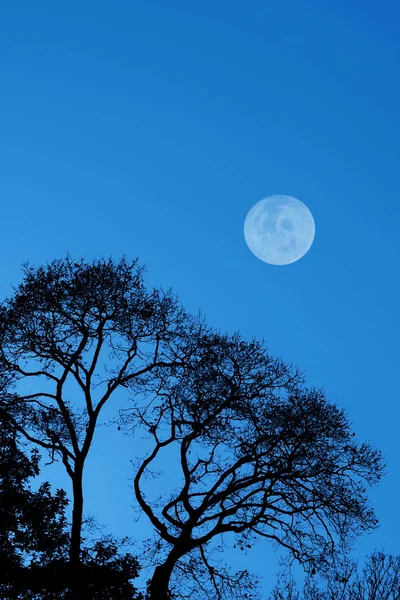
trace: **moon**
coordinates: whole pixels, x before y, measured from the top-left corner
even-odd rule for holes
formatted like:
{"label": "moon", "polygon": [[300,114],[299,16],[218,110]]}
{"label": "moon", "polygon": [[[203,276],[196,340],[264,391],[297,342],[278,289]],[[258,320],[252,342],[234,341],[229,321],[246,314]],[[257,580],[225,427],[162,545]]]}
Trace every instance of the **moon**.
{"label": "moon", "polygon": [[253,254],[262,261],[274,265],[286,265],[297,261],[307,253],[313,243],[315,235],[315,224],[312,214],[305,204],[296,198],[285,195],[273,195],[258,202],[251,208],[246,217],[244,225],[244,234],[247,245]]}

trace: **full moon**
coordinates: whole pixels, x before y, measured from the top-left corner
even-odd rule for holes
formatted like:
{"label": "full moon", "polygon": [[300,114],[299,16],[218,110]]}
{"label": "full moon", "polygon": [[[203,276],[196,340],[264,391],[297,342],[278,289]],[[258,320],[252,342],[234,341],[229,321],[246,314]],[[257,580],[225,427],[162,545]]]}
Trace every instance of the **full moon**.
{"label": "full moon", "polygon": [[244,234],[247,245],[256,257],[265,262],[275,265],[285,265],[295,262],[304,256],[312,245],[315,235],[315,224],[311,212],[304,203],[293,197],[285,195],[273,195],[258,202],[251,208],[246,217],[244,225]]}

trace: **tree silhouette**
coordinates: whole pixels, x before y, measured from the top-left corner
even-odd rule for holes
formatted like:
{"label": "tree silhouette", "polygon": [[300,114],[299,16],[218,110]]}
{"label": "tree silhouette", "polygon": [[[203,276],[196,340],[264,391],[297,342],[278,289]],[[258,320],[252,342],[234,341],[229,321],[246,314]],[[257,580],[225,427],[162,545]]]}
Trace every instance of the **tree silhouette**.
{"label": "tree silhouette", "polygon": [[281,575],[278,582],[268,600],[400,600],[400,556],[387,555],[383,552],[374,551],[368,558],[361,572],[358,569],[358,564],[354,561],[348,560],[331,569],[325,581],[316,581],[315,577],[309,576],[306,580],[303,588],[300,592],[292,575],[286,573]]}
{"label": "tree silhouette", "polygon": [[[0,307],[0,375],[3,407],[13,428],[27,440],[48,451],[52,461],[60,458],[72,482],[72,520],[68,544],[68,561],[55,557],[50,566],[57,582],[61,581],[71,598],[128,598],[130,591],[122,586],[128,574],[136,572],[137,564],[132,556],[119,557],[113,540],[102,540],[89,549],[83,545],[83,473],[101,411],[119,387],[133,398],[132,408],[120,412],[119,426],[128,430],[146,429],[154,445],[148,457],[138,461],[133,485],[137,502],[154,527],[155,541],[148,551],[156,566],[146,592],[149,600],[173,598],[255,598],[257,581],[246,570],[235,573],[212,559],[215,541],[223,545],[227,533],[236,538],[235,546],[244,552],[263,537],[284,549],[308,570],[327,571],[338,550],[347,550],[354,536],[374,529],[378,523],[368,501],[366,486],[377,484],[383,473],[382,455],[369,444],[356,441],[345,413],[325,398],[324,391],[306,387],[302,374],[281,360],[271,357],[262,341],[244,341],[239,334],[225,336],[206,327],[201,317],[189,317],[170,291],[144,289],[142,268],[125,260],[73,261],[68,257],[37,268],[24,265],[24,281]],[[176,469],[180,471],[182,485],[168,497],[152,502],[144,492],[143,481],[161,455],[172,447],[179,451]],[[31,573],[40,572],[32,562]]]}
{"label": "tree silhouette", "polygon": [[33,560],[45,568],[52,559],[61,557],[69,536],[65,531],[66,520],[65,509],[68,502],[64,491],[58,489],[55,495],[51,494],[49,483],[43,483],[35,493],[31,491],[29,481],[39,474],[39,454],[37,449],[32,449],[29,456],[24,453],[18,442],[18,433],[7,418],[7,414],[0,405],[0,592],[2,598],[19,598],[18,592],[27,587],[30,576],[29,570]]}
{"label": "tree silhouette", "polygon": [[[37,449],[31,449],[29,455],[24,451],[21,438],[0,401],[0,593],[2,598],[9,600],[30,600],[35,599],[58,600],[72,597],[70,587],[71,576],[68,552],[70,544],[70,533],[65,512],[68,502],[64,490],[58,490],[52,496],[49,482],[43,483],[35,493],[31,489],[31,480],[38,476],[40,456]],[[111,597],[117,600],[140,600],[141,596],[130,581],[138,576],[138,561],[129,553],[121,555],[116,541],[110,536],[90,544],[85,544],[82,550],[82,587],[88,600],[107,600]]]}
{"label": "tree silhouette", "polygon": [[[74,597],[80,598],[81,564],[81,536],[83,513],[83,472],[101,410],[118,388],[143,386],[152,370],[166,368],[182,363],[191,352],[195,332],[203,327],[199,319],[190,319],[170,292],[146,291],[143,282],[143,268],[137,266],[137,261],[103,259],[87,262],[83,259],[75,263],[68,254],[65,260],[55,260],[43,267],[23,266],[24,280],[0,308],[0,373],[7,384],[3,386],[4,402],[16,428],[28,440],[49,451],[52,461],[61,458],[72,483],[72,518],[70,547],[69,551]],[[81,399],[80,406],[68,399],[73,385],[74,401]]]}
{"label": "tree silhouette", "polygon": [[[152,449],[146,458],[137,462],[134,487],[138,504],[152,524],[156,533],[155,553],[151,557],[157,565],[148,587],[148,599],[165,600],[169,598],[253,598],[256,594],[256,582],[247,571],[231,574],[225,567],[211,562],[211,541],[224,539],[230,532],[236,539],[235,547],[245,552],[257,540],[264,538],[284,549],[307,569],[327,570],[338,548],[346,548],[355,535],[375,529],[377,521],[368,501],[365,486],[376,484],[382,476],[383,467],[381,454],[369,444],[356,441],[344,411],[326,399],[323,390],[307,388],[302,377],[297,370],[270,356],[262,342],[243,340],[239,334],[231,336],[207,332],[197,342],[197,353],[171,374],[155,369],[143,388],[142,401],[120,412],[120,425],[132,433],[136,427],[147,430],[153,443]],[[144,479],[165,451],[176,447],[177,459],[175,469],[181,476],[181,486],[166,498],[161,497],[153,502],[144,490]]]}

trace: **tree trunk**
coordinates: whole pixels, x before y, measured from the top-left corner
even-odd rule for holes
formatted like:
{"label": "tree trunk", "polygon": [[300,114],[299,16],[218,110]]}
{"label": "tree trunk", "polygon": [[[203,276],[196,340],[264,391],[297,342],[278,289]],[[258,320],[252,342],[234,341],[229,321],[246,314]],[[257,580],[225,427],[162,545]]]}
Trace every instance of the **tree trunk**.
{"label": "tree trunk", "polygon": [[170,568],[164,562],[164,564],[156,567],[152,578],[150,582],[148,594],[148,600],[170,600],[169,587],[169,583],[173,568],[173,564]]}
{"label": "tree trunk", "polygon": [[81,596],[81,534],[83,514],[83,486],[82,482],[83,466],[77,466],[73,478],[73,503],[72,518],[70,555],[70,587],[73,599],[80,600]]}
{"label": "tree trunk", "polygon": [[173,548],[163,564],[156,567],[150,582],[147,594],[147,600],[170,600],[171,598],[169,590],[169,584],[172,572],[176,563],[185,552],[178,552],[176,548]]}

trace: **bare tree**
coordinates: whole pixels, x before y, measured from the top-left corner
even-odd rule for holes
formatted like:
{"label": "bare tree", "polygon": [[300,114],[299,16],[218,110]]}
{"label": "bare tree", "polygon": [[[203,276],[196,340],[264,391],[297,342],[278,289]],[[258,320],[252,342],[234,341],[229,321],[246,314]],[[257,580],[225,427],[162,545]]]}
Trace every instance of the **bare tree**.
{"label": "bare tree", "polygon": [[290,573],[282,574],[270,597],[270,600],[400,600],[400,556],[387,555],[383,552],[375,551],[368,557],[364,567],[360,573],[356,562],[349,559],[341,563],[337,563],[328,573],[325,581],[317,580],[312,575],[307,578],[301,592]]}
{"label": "bare tree", "polygon": [[[136,260],[128,263],[124,257],[117,263],[111,258],[87,262],[83,259],[74,263],[68,254],[65,260],[55,260],[43,267],[24,266],[24,280],[14,291],[14,295],[0,305],[0,368],[3,384],[3,397],[16,428],[31,442],[47,450],[53,461],[60,457],[72,482],[73,499],[70,559],[74,574],[74,598],[79,598],[79,579],[83,509],[83,472],[101,410],[118,388],[129,388],[134,392],[136,385],[144,386],[151,370],[175,367],[184,362],[193,350],[198,335],[204,328],[200,318],[189,318],[170,291],[154,290],[148,292],[143,285],[143,268],[138,266]],[[75,402],[69,400],[72,392]]]}
{"label": "bare tree", "polygon": [[[269,355],[263,342],[246,342],[237,334],[230,336],[206,332],[198,343],[196,353],[172,375],[154,369],[141,403],[120,412],[120,423],[129,434],[138,427],[147,431],[153,443],[149,455],[136,463],[134,486],[137,502],[152,524],[156,533],[157,565],[148,587],[148,599],[165,600],[169,598],[253,598],[257,595],[255,582],[247,571],[232,574],[224,567],[211,561],[211,542],[225,540],[226,534],[234,534],[236,547],[245,552],[257,540],[264,538],[287,550],[293,559],[310,569],[327,569],[337,549],[349,545],[354,536],[377,527],[377,521],[366,496],[366,485],[374,485],[381,479],[383,468],[381,454],[369,444],[356,441],[344,411],[326,399],[323,390],[307,388],[298,371]],[[166,498],[161,497],[153,501],[144,490],[146,477],[163,453],[176,446],[179,459],[174,467],[181,475],[181,486]]]}

